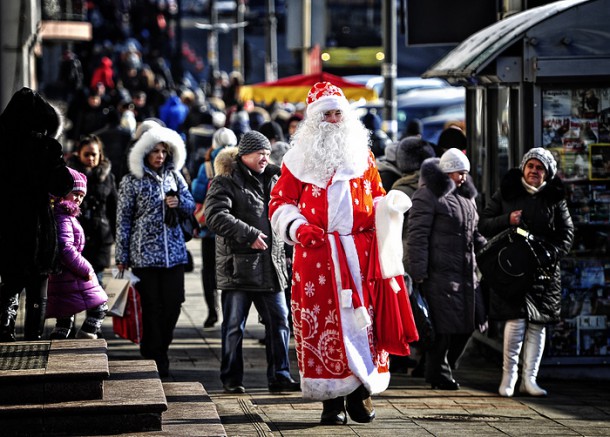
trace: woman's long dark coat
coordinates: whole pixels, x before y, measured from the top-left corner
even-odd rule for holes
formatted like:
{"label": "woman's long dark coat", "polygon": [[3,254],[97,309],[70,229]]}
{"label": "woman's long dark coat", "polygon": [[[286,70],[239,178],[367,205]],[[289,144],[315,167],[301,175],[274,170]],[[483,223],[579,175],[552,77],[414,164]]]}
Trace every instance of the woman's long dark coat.
{"label": "woman's long dark coat", "polygon": [[440,334],[472,333],[477,325],[484,321],[478,293],[478,281],[476,271],[475,251],[484,245],[485,240],[477,230],[478,216],[474,199],[477,192],[470,179],[457,189],[449,176],[441,171],[438,165],[439,158],[430,158],[422,164],[420,178],[420,187],[412,196],[413,205],[409,212],[407,244],[407,271],[415,282],[422,281],[422,289],[430,307],[431,316],[436,332]]}
{"label": "woman's long dark coat", "polygon": [[[561,180],[556,177],[547,182],[546,186],[534,195],[528,193],[522,183],[522,172],[518,169],[512,169],[504,177],[499,188],[494,194],[482,212],[480,222],[480,232],[489,238],[499,233],[510,226],[509,219],[510,213],[516,210],[522,210],[522,219],[528,230],[536,236],[541,237],[553,246],[558,259],[564,256],[570,251],[574,235],[574,227],[565,198],[565,191]],[[491,288],[490,301],[490,317],[499,320],[525,318],[532,322],[541,323],[554,323],[560,320],[561,295],[560,268],[558,262],[549,281],[538,276],[527,290],[511,290],[509,295],[497,293]]]}

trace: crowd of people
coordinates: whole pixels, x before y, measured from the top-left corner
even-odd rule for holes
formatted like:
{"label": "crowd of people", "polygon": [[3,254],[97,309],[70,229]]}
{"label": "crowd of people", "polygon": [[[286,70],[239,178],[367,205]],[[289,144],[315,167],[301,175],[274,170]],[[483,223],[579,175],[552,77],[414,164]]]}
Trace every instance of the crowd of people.
{"label": "crowd of people", "polygon": [[[371,396],[387,389],[391,373],[419,364],[428,383],[440,390],[459,390],[453,373],[473,331],[485,331],[489,319],[505,322],[503,377],[498,390],[501,396],[512,396],[517,382],[520,350],[524,349],[520,391],[533,396],[547,395],[536,380],[545,340],[545,324],[557,322],[560,302],[558,259],[570,250],[574,232],[554,157],[542,147],[529,149],[519,168],[510,170],[484,210],[477,207],[477,191],[471,178],[465,132],[458,126],[448,126],[437,145],[421,139],[421,126],[414,120],[403,138],[372,145],[372,138],[379,138],[374,114],[360,121],[341,89],[328,82],[315,84],[303,105],[264,107],[241,101],[229,107],[202,89],[175,88],[158,108],[129,102],[99,110],[108,86],[112,86],[109,61],[86,100],[71,105],[84,105],[61,144],[60,114],[41,94],[26,88],[17,92],[0,117],[1,134],[9,159],[2,158],[2,191],[26,191],[33,200],[2,215],[0,254],[0,341],[15,341],[15,322],[21,290],[26,290],[26,340],[42,339],[45,318],[57,319],[51,338],[97,338],[107,309],[102,273],[115,264],[119,271],[129,269],[137,278],[143,318],[142,357],[155,360],[161,377],[169,373],[168,352],[185,297],[185,269],[189,257],[179,221],[192,214],[198,219],[203,263],[201,275],[207,314],[204,330],[221,323],[222,353],[220,378],[227,393],[245,393],[242,344],[246,317],[253,303],[265,328],[268,388],[271,392],[302,391],[305,398],[322,401],[321,424],[370,423],[376,416]],[[493,278],[486,278],[490,295],[485,299],[475,254],[502,230],[525,225],[555,248],[552,274],[538,278],[509,294],[495,292]],[[416,286],[428,303],[434,334],[431,344],[421,344],[409,309],[406,337],[413,347],[408,360],[378,347],[375,317],[381,316],[372,290],[407,293]],[[301,381],[291,376],[289,341],[293,334]],[[378,217],[390,207],[400,212],[400,226],[390,226]],[[15,160],[31,163],[25,175],[11,165]],[[382,248],[394,241],[404,243],[389,256]],[[81,328],[75,329],[75,313],[87,312]]]}

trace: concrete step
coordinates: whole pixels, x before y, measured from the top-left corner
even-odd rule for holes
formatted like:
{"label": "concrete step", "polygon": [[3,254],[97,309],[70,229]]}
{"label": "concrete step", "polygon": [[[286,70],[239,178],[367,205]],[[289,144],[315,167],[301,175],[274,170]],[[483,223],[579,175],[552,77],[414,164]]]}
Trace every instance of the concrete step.
{"label": "concrete step", "polygon": [[133,360],[129,361],[113,361],[109,363],[110,377],[103,382],[103,399],[96,399],[22,405],[0,405],[0,428],[3,435],[24,435],[24,426],[27,435],[37,436],[64,435],[103,435],[162,430],[162,413],[167,410],[167,402],[157,370],[155,362],[150,360]]}
{"label": "concrete step", "polygon": [[0,404],[38,404],[103,398],[103,382],[109,375],[106,340],[101,339],[94,340],[64,340],[0,343]]}

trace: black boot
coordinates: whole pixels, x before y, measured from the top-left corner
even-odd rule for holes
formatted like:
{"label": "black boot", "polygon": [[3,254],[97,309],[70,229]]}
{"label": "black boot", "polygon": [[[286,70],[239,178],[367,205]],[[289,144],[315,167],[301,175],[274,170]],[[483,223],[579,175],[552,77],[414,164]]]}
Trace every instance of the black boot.
{"label": "black boot", "polygon": [[346,397],[346,403],[347,411],[351,419],[359,423],[369,423],[373,421],[375,417],[375,413],[369,391],[361,384],[357,389]]}
{"label": "black boot", "polygon": [[30,305],[26,298],[26,313],[24,327],[24,341],[33,341],[41,339],[44,330],[46,306],[46,299],[43,299],[39,302],[35,302]]}
{"label": "black boot", "polygon": [[208,309],[208,315],[204,323],[204,328],[211,328],[216,324],[218,320],[219,302],[217,290],[214,289],[211,293],[206,290],[205,295],[205,299]]}
{"label": "black boot", "polygon": [[0,310],[0,342],[16,342],[15,333],[15,324],[19,303],[18,295],[9,297],[6,301],[2,302]]}
{"label": "black boot", "polygon": [[321,424],[330,425],[345,425],[347,422],[347,417],[345,409],[345,401],[344,397],[339,397],[323,401],[323,411],[321,417]]}

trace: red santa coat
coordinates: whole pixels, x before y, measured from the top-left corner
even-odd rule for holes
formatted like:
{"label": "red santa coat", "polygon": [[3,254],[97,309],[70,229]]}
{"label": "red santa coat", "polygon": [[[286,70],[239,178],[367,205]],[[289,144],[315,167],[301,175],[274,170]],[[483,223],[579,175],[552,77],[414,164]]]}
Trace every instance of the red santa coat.
{"label": "red santa coat", "polygon": [[[322,400],[350,394],[362,383],[372,393],[381,393],[389,384],[388,354],[383,350],[376,350],[372,327],[363,328],[356,308],[362,303],[370,318],[375,317],[367,293],[370,253],[375,225],[374,206],[385,194],[373,155],[351,168],[340,168],[328,184],[324,184],[305,172],[300,157],[291,150],[284,157],[281,175],[271,194],[270,215],[274,228],[290,244],[295,244],[295,232],[300,224],[307,222],[320,227],[328,233],[324,246],[312,249],[296,244],[294,251],[291,306],[302,391],[305,398]],[[355,288],[353,304],[349,309],[343,302],[341,290]]]}

